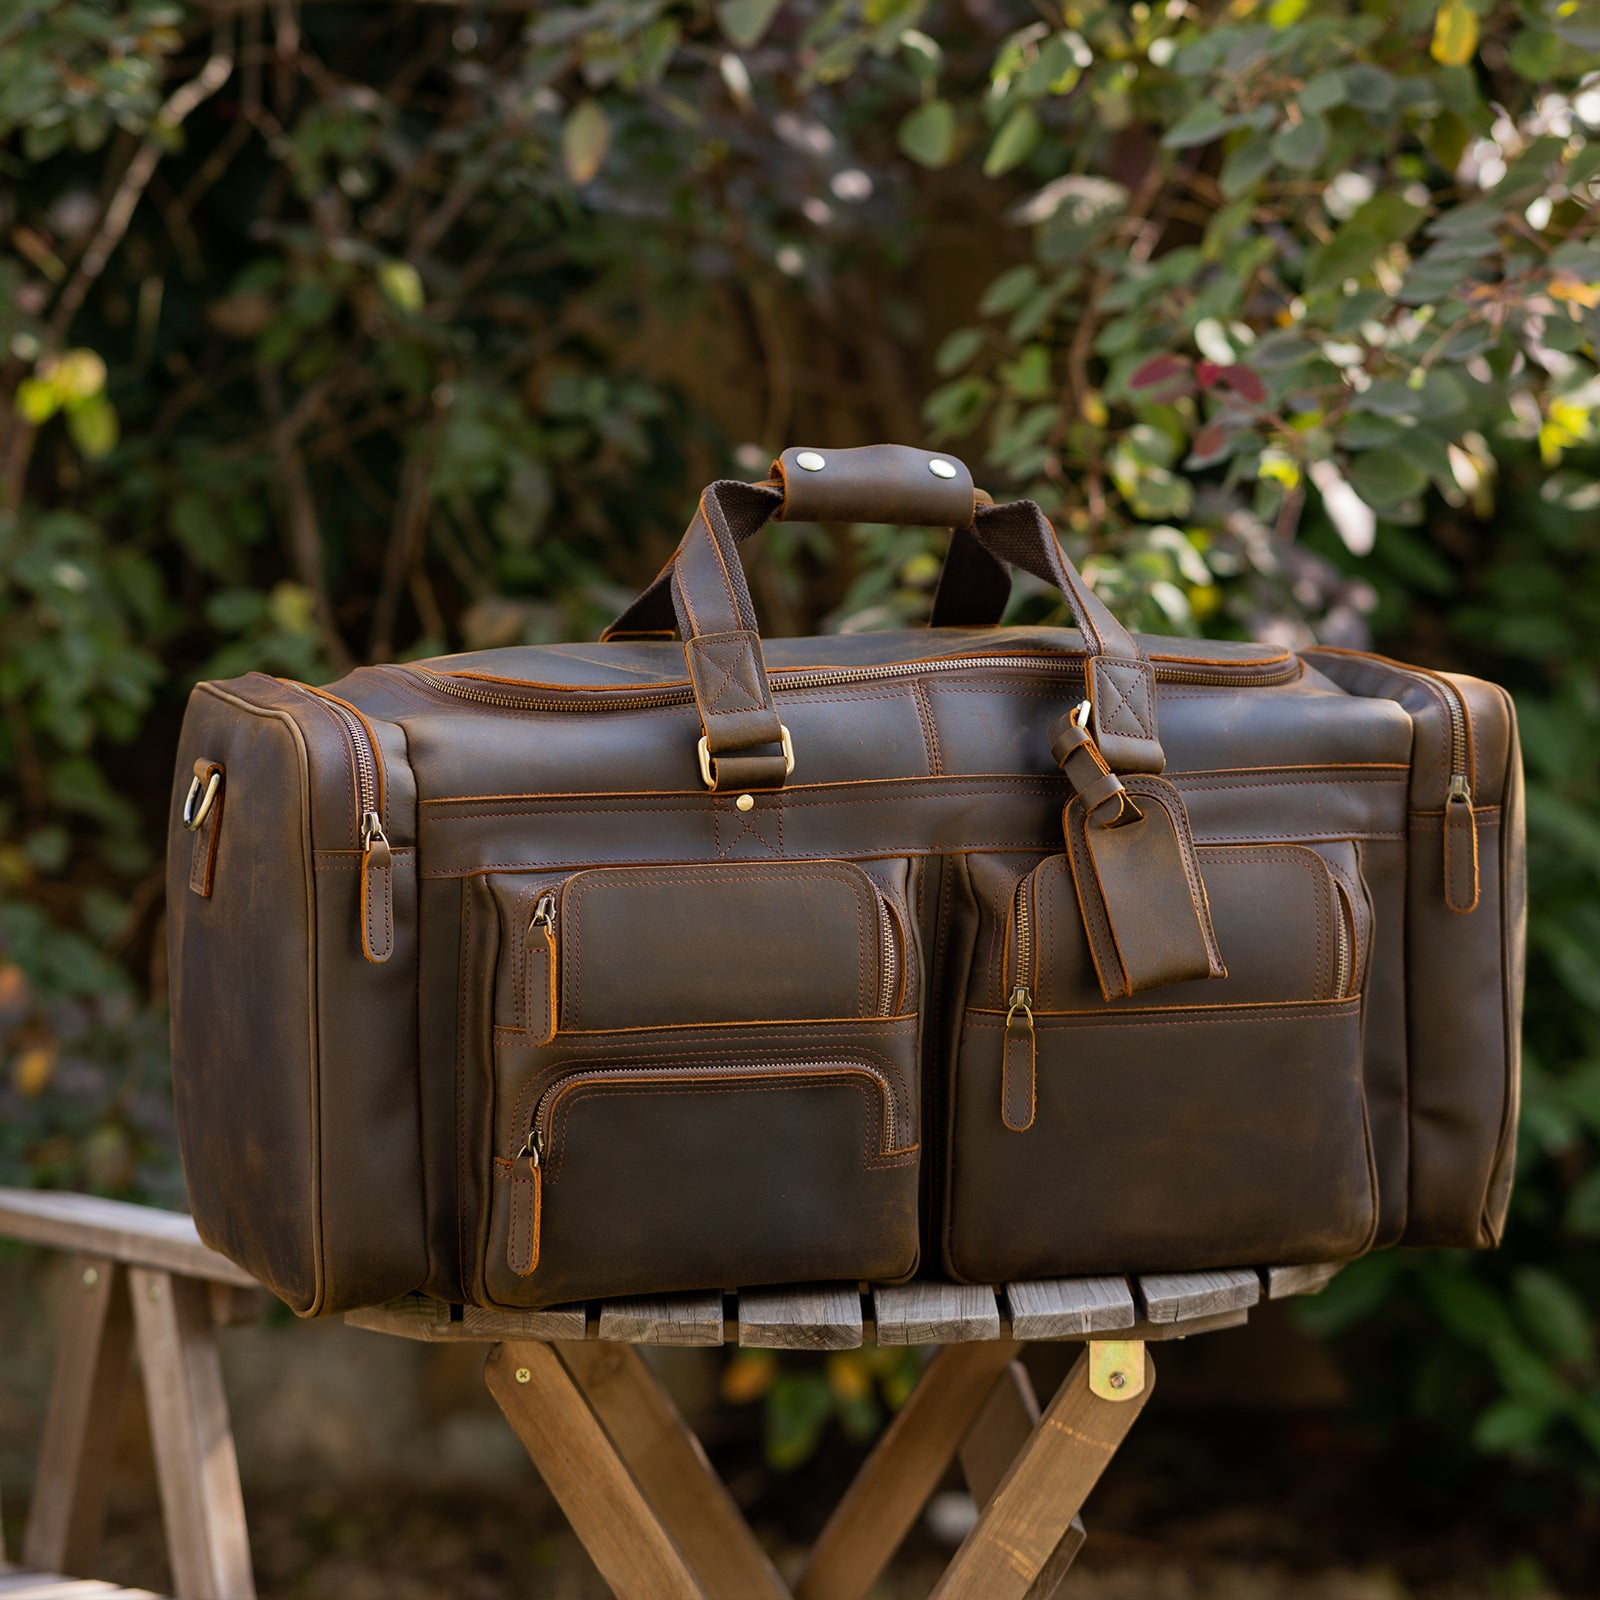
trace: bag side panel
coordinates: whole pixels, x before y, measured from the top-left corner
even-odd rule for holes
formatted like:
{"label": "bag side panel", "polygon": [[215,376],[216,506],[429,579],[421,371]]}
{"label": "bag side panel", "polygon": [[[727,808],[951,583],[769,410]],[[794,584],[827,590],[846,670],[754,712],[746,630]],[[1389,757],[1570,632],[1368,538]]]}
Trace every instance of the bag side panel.
{"label": "bag side panel", "polygon": [[[178,1134],[192,1212],[203,1240],[253,1273],[299,1314],[312,1313],[321,1293],[322,1212],[316,1197],[320,1157],[317,1082],[314,885],[305,742],[293,719],[282,711],[256,706],[209,683],[194,690],[181,734],[168,848],[168,924],[173,1065]],[[225,772],[212,893],[203,897],[190,887],[193,840],[180,815],[196,758],[218,762]]]}

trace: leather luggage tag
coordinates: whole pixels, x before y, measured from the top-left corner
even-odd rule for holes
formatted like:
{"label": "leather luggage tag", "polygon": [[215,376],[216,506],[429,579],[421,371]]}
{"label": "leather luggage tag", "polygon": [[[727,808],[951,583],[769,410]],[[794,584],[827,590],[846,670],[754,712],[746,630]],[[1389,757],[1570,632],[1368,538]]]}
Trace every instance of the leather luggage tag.
{"label": "leather luggage tag", "polygon": [[1069,859],[1102,994],[1109,1001],[1188,980],[1225,977],[1184,803],[1177,789],[1161,777],[1128,775],[1123,784],[1143,816],[1114,828],[1091,824],[1083,800],[1074,795],[1062,813]]}

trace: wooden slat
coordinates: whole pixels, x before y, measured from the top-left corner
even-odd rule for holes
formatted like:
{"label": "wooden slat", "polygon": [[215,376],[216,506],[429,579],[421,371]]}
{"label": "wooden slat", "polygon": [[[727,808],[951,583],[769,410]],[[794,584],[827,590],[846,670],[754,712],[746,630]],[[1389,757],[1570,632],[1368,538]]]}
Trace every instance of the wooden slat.
{"label": "wooden slat", "polygon": [[873,1288],[876,1341],[880,1346],[946,1344],[997,1339],[1000,1334],[1000,1318],[994,1290],[990,1287],[931,1282]]}
{"label": "wooden slat", "polygon": [[68,1264],[73,1277],[50,1394],[43,1441],[23,1547],[23,1559],[37,1571],[87,1573],[94,1569],[102,1534],[113,1454],[107,1442],[114,1439],[129,1374],[133,1327],[124,1265],[101,1258],[77,1258]]}
{"label": "wooden slat", "polygon": [[1133,1295],[1125,1277],[1098,1277],[1021,1281],[1004,1286],[1014,1339],[1027,1340],[1070,1338],[1092,1333],[1129,1329],[1137,1319]]}
{"label": "wooden slat", "polygon": [[1300,1295],[1318,1294],[1346,1263],[1325,1263],[1304,1265],[1261,1268],[1261,1275],[1268,1300],[1274,1300]]}
{"label": "wooden slat", "polygon": [[1252,1306],[1260,1300],[1261,1284],[1256,1272],[1248,1269],[1225,1269],[1202,1272],[1140,1275],[1136,1281],[1147,1319],[1156,1324],[1185,1323]]}
{"label": "wooden slat", "polygon": [[414,1294],[383,1305],[346,1312],[344,1322],[355,1327],[424,1342],[464,1342],[489,1343],[509,1338],[527,1338],[560,1341],[582,1340],[586,1333],[586,1311],[582,1304],[551,1308],[543,1311],[493,1311],[471,1306],[463,1308],[460,1319],[453,1319],[451,1306],[430,1297]]}
{"label": "wooden slat", "polygon": [[706,1600],[681,1551],[659,1520],[590,1404],[554,1349],[538,1341],[509,1341],[492,1346],[484,1368],[487,1385],[574,1530],[618,1600]]}
{"label": "wooden slat", "polygon": [[257,1286],[257,1279],[201,1242],[189,1215],[80,1194],[0,1188],[0,1236],[136,1265],[160,1268],[186,1276],[251,1287]]}
{"label": "wooden slat", "polygon": [[104,1581],[75,1578],[59,1575],[0,1568],[0,1595],[7,1600],[162,1600],[151,1591],[127,1589]]}
{"label": "wooden slat", "polygon": [[723,1304],[720,1292],[645,1298],[618,1299],[601,1303],[597,1336],[603,1341],[661,1346],[688,1346],[721,1345],[724,1337]]}
{"label": "wooden slat", "polygon": [[255,1592],[236,1456],[206,1284],[143,1268],[131,1268],[128,1279],[176,1594],[183,1600],[254,1600]]}
{"label": "wooden slat", "polygon": [[1140,1412],[1154,1386],[1154,1366],[1147,1353],[1144,1391],[1123,1402],[1098,1399],[1088,1388],[1089,1352],[1081,1353],[1041,1420],[934,1590],[934,1600],[1024,1600],[1060,1578],[1055,1559],[1081,1506]]}
{"label": "wooden slat", "polygon": [[687,1427],[638,1352],[626,1344],[588,1343],[560,1345],[558,1352],[654,1510],[703,1587],[708,1600],[788,1600],[788,1592],[708,1460],[698,1439]]}
{"label": "wooden slat", "polygon": [[939,1351],[857,1475],[816,1541],[794,1590],[795,1600],[863,1600],[926,1504],[991,1391],[997,1376],[1021,1348],[1013,1341],[999,1340],[987,1343],[948,1345]]}
{"label": "wooden slat", "polygon": [[739,1344],[744,1347],[807,1350],[839,1350],[859,1347],[863,1342],[863,1323],[860,1294],[854,1285],[834,1284],[746,1290],[739,1292]]}

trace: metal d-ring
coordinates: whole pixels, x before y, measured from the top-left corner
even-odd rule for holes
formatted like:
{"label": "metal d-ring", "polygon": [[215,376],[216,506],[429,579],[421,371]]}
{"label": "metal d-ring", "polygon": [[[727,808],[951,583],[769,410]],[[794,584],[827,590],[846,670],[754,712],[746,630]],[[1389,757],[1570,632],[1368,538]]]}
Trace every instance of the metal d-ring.
{"label": "metal d-ring", "polygon": [[222,772],[218,770],[212,773],[197,808],[195,804],[196,797],[201,795],[201,778],[197,775],[193,778],[185,800],[182,815],[183,824],[188,831],[195,832],[202,826],[213,808],[222,783]]}
{"label": "metal d-ring", "polygon": [[[701,776],[706,788],[716,790],[717,782],[707,736],[702,735],[697,744],[697,754]],[[795,766],[795,757],[793,744],[788,728],[780,723],[781,746],[785,761],[785,778],[791,775]]]}

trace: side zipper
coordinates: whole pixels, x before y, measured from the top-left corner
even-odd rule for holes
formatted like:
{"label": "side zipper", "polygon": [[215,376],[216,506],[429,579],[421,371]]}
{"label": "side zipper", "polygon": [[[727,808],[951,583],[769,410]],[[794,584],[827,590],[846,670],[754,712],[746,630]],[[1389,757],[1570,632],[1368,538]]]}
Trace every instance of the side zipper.
{"label": "side zipper", "polygon": [[1036,1041],[1033,1012],[1032,975],[1032,928],[1030,887],[1034,876],[1030,871],[1019,883],[1015,902],[1013,951],[1015,958],[1015,982],[1010,990],[1002,1044],[1001,1097],[1002,1120],[1008,1129],[1022,1133],[1032,1127],[1036,1106]]}
{"label": "side zipper", "polygon": [[558,902],[555,892],[547,890],[539,894],[529,922],[526,938],[527,950],[523,978],[529,1030],[538,1045],[548,1044],[558,1031],[558,973],[556,919]]}
{"label": "side zipper", "polygon": [[360,875],[361,936],[364,958],[377,965],[387,961],[393,953],[395,933],[393,894],[392,849],[382,822],[384,794],[382,763],[375,742],[364,719],[354,709],[325,691],[291,680],[280,680],[289,687],[312,697],[339,721],[352,754],[356,811],[361,858]]}

